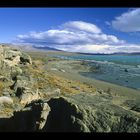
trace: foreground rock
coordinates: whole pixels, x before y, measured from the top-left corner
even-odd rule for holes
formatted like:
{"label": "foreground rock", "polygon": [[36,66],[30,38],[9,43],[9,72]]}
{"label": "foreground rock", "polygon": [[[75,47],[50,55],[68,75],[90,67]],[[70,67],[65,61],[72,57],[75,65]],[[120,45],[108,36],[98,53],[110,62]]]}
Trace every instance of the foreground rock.
{"label": "foreground rock", "polygon": [[47,118],[50,111],[50,108],[47,103],[44,103],[40,100],[36,102],[33,102],[29,104],[23,109],[19,111],[14,112],[14,115],[10,118],[0,118],[0,131],[12,131],[19,132],[36,131],[40,131],[44,126],[47,121]]}
{"label": "foreground rock", "polygon": [[30,65],[32,64],[31,57],[28,55],[16,49],[14,49],[4,45],[0,45],[0,77],[2,76],[7,79],[9,80],[13,79],[12,80],[17,76],[22,74],[22,67],[25,65]]}
{"label": "foreground rock", "polygon": [[131,110],[128,110],[120,106],[115,105],[110,102],[109,101],[109,97],[104,97],[99,95],[87,94],[76,94],[78,95],[65,96],[54,98],[49,99],[51,100],[41,100],[35,101],[25,106],[25,108],[19,111],[14,113],[14,116],[9,120],[11,120],[9,124],[12,124],[9,126],[12,126],[11,131],[32,131],[55,132],[140,132],[140,114],[135,112]]}
{"label": "foreground rock", "polygon": [[13,99],[9,97],[3,96],[1,97],[0,98],[0,104],[13,104]]}
{"label": "foreground rock", "polygon": [[78,94],[80,95],[75,95],[68,97],[63,97],[52,99],[48,102],[49,105],[51,109],[51,111],[48,117],[47,123],[43,129],[45,131],[70,132],[140,132],[140,118],[139,114],[133,113],[132,111],[124,109],[122,107],[112,104],[106,99],[106,100],[95,95],[95,96],[88,94],[90,95]]}
{"label": "foreground rock", "polygon": [[13,130],[16,131],[38,131],[42,129],[45,124],[47,120],[48,115],[50,110],[50,108],[47,103],[43,103],[43,102],[39,100],[40,101],[32,103],[27,106],[22,110],[18,112],[16,112],[14,113],[14,117],[12,119],[14,124],[16,124],[16,125]]}

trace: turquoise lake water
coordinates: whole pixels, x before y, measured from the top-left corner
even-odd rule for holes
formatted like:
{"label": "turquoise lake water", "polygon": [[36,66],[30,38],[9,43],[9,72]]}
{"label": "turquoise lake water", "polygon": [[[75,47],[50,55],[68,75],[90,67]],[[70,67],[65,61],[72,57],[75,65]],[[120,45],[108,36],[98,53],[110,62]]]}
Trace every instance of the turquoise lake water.
{"label": "turquoise lake water", "polygon": [[135,66],[140,65],[140,55],[80,55],[82,56],[78,55],[76,56],[67,56],[67,58],[76,59],[89,60],[104,61],[112,62],[120,64],[130,65],[134,65]]}
{"label": "turquoise lake water", "polygon": [[58,57],[66,59],[83,60],[84,60],[88,61],[90,66],[97,67],[99,67],[99,69],[97,72],[93,72],[79,73],[82,75],[87,77],[105,81],[123,86],[124,86],[140,90],[140,55],[86,55],[68,56],[64,56],[60,55],[62,56],[56,56]]}

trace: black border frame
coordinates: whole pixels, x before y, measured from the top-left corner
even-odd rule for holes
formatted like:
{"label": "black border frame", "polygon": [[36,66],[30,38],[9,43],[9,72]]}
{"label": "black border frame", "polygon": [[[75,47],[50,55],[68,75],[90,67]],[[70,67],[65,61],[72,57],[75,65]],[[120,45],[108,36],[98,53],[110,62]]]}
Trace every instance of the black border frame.
{"label": "black border frame", "polygon": [[0,0],[0,7],[140,7],[140,1],[138,0]]}

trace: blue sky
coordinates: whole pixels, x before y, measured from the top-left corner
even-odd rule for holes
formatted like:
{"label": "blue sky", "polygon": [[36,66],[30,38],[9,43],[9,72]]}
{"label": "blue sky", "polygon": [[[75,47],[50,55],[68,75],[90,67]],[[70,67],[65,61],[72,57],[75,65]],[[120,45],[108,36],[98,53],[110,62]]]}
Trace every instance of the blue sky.
{"label": "blue sky", "polygon": [[97,52],[104,52],[129,51],[140,51],[140,39],[139,41],[140,33],[139,35],[140,29],[140,9],[132,8],[0,8],[0,42],[9,43],[13,42],[27,44],[25,43],[39,45],[43,47],[44,45],[68,51]]}

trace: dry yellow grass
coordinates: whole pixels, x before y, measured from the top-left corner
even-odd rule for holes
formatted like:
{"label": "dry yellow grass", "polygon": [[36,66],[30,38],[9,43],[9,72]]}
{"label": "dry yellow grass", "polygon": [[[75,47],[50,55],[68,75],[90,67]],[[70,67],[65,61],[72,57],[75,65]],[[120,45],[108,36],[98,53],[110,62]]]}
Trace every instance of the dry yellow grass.
{"label": "dry yellow grass", "polygon": [[95,92],[96,90],[95,88],[87,84],[82,83],[79,81],[69,80],[65,78],[54,75],[49,75],[47,76],[48,82],[50,85],[50,86],[54,86],[55,87],[60,88],[61,92],[64,93],[74,94],[82,92],[86,92],[91,93]]}
{"label": "dry yellow grass", "polygon": [[34,60],[33,63],[35,67],[31,66],[28,67],[28,71],[33,77],[38,79],[36,83],[33,86],[33,88],[37,89],[38,88],[42,88],[42,89],[47,86],[54,88],[55,86],[55,88],[59,88],[60,89],[62,94],[68,93],[69,94],[76,94],[81,92],[85,92],[92,93],[96,91],[96,89],[90,85],[80,82],[81,81],[70,80],[63,77],[58,76],[51,73],[46,74],[46,72],[43,66],[43,62],[42,61],[44,60],[40,59],[38,60]]}
{"label": "dry yellow grass", "polygon": [[45,70],[43,68],[43,64],[39,59],[37,62],[36,60],[34,64],[36,65],[36,68],[35,68],[31,66],[29,66],[27,72],[28,70],[28,74],[29,72],[31,76],[32,74],[32,77],[36,79],[36,81],[33,86],[34,89],[40,89],[41,88],[42,89],[46,87],[46,83],[47,81],[45,73]]}
{"label": "dry yellow grass", "polygon": [[0,114],[3,115],[8,115],[12,114],[14,110],[12,109],[14,108],[4,107],[1,111],[0,109]]}
{"label": "dry yellow grass", "polygon": [[4,88],[5,87],[4,82],[0,81],[0,90],[1,92]]}

